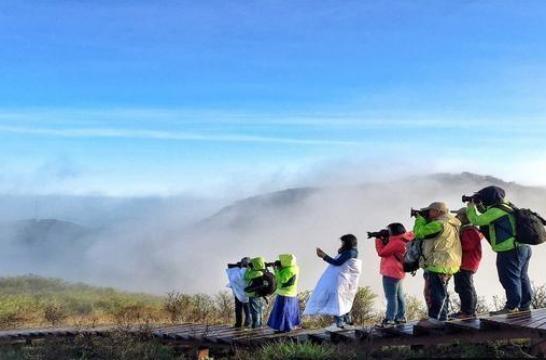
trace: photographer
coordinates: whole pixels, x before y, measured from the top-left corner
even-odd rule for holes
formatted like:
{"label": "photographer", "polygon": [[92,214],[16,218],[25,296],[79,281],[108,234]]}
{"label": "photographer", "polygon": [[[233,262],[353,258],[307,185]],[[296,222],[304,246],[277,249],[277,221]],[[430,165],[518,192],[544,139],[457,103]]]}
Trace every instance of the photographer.
{"label": "photographer", "polygon": [[455,292],[459,295],[460,301],[460,311],[450,315],[450,319],[457,319],[461,320],[475,318],[478,299],[473,280],[474,275],[478,269],[482,256],[482,252],[481,241],[484,236],[474,225],[470,223],[466,214],[466,208],[462,208],[457,211],[456,217],[461,221],[460,236],[462,251],[462,263],[459,271],[454,274]]}
{"label": "photographer", "polygon": [[[243,257],[240,262],[233,264],[227,264],[227,274],[230,282],[228,286],[231,287],[235,300],[235,319],[236,319],[234,327],[239,328],[243,326],[247,327],[251,325],[251,320],[249,304],[249,300],[244,291],[246,284],[244,280],[244,275],[249,265],[250,261],[250,257]],[[243,312],[244,314],[244,325],[243,322]]]}
{"label": "photographer", "polygon": [[434,328],[442,326],[442,322],[448,320],[448,310],[449,298],[447,288],[450,277],[460,269],[462,253],[459,235],[460,221],[451,215],[446,204],[441,202],[434,202],[429,206],[418,211],[412,211],[412,215],[416,217],[413,231],[416,238],[422,240],[422,258],[419,266],[424,269],[425,288],[424,292],[428,310],[428,319],[422,321],[418,324],[423,327]]}
{"label": "photographer", "polygon": [[392,223],[387,226],[387,228],[376,233],[368,233],[368,238],[375,237],[376,249],[378,254],[381,258],[380,265],[380,273],[383,277],[383,285],[385,296],[387,303],[385,318],[382,323],[383,326],[387,326],[404,323],[406,322],[405,311],[406,313],[404,294],[402,285],[402,281],[405,276],[403,265],[403,260],[406,249],[407,242],[413,240],[414,236],[412,232],[407,232],[404,226],[400,223]]}
{"label": "photographer", "polygon": [[299,302],[297,296],[297,287],[299,279],[299,268],[296,262],[296,257],[291,254],[282,254],[274,264],[276,283],[277,283],[276,298],[267,325],[277,332],[287,332],[291,331],[300,324]]}
{"label": "photographer", "polygon": [[528,276],[528,267],[532,253],[530,246],[518,243],[516,233],[516,220],[510,203],[505,200],[505,192],[502,188],[495,186],[490,186],[482,189],[470,197],[464,196],[462,201],[468,201],[466,213],[470,223],[484,228],[484,234],[490,243],[492,248],[497,254],[496,264],[499,278],[505,291],[507,300],[504,308],[498,311],[491,312],[491,315],[503,314],[530,310],[532,291],[530,280]]}
{"label": "photographer", "polygon": [[251,258],[249,267],[245,273],[244,278],[247,284],[245,291],[249,299],[249,303],[251,319],[251,324],[252,328],[257,328],[262,326],[263,310],[265,305],[264,302],[264,293],[270,285],[270,281],[266,281],[265,276],[267,271],[265,259],[262,257]]}

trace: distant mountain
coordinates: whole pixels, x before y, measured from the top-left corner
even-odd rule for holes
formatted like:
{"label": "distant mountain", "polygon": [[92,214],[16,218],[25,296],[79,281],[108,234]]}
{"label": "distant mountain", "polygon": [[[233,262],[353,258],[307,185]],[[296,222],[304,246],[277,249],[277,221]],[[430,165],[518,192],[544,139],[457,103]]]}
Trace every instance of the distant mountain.
{"label": "distant mountain", "polygon": [[[487,175],[481,175],[468,172],[463,172],[458,174],[444,173],[439,173],[428,176],[414,176],[387,183],[366,183],[352,187],[344,187],[320,188],[314,187],[294,188],[251,197],[241,200],[223,208],[215,214],[201,221],[198,227],[227,227],[238,228],[250,226],[257,223],[259,218],[279,215],[283,212],[293,210],[316,195],[328,193],[335,198],[337,193],[341,197],[349,192],[355,195],[354,200],[365,193],[377,191],[380,195],[387,187],[391,192],[401,188],[420,190],[426,193],[427,189],[441,193],[441,188],[446,189],[445,194],[449,197],[456,195],[459,200],[462,193],[469,194],[486,186],[495,185],[504,188],[510,197],[514,193],[524,197],[546,196],[546,188],[524,186],[513,182],[507,182],[501,179]],[[423,196],[423,201],[428,197]]]}
{"label": "distant mountain", "polygon": [[305,187],[307,188],[298,188],[288,189],[267,194],[250,197],[236,202],[231,205],[225,207],[212,216],[201,221],[198,225],[199,227],[218,226],[233,226],[238,227],[247,225],[252,214],[262,214],[266,213],[272,209],[279,210],[286,209],[295,206],[304,201],[317,191],[317,188]]}
{"label": "distant mountain", "polygon": [[0,227],[0,231],[4,230],[0,236],[8,234],[12,236],[11,242],[26,246],[69,246],[89,234],[90,230],[77,224],[70,222],[53,219],[42,219],[40,220],[23,220],[11,223],[4,224]]}

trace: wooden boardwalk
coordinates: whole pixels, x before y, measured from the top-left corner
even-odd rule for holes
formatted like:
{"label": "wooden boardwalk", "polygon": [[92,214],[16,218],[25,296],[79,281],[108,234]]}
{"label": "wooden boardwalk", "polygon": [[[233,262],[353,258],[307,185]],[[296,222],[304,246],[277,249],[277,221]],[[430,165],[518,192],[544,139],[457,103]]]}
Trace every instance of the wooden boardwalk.
{"label": "wooden boardwalk", "polygon": [[531,339],[537,344],[537,348],[542,352],[546,351],[546,308],[507,315],[489,316],[471,320],[446,322],[442,328],[431,330],[422,328],[415,322],[385,328],[379,327],[356,327],[349,329],[330,331],[323,329],[314,330],[300,329],[290,333],[275,334],[270,328],[250,329],[238,329],[225,325],[185,324],[166,326],[154,326],[146,329],[135,327],[121,329],[110,326],[91,328],[77,328],[71,327],[0,331],[0,342],[32,341],[39,338],[86,336],[107,336],[117,330],[127,331],[135,334],[146,334],[161,341],[203,349],[218,347],[258,347],[268,343],[280,341],[327,343],[348,343],[367,351],[387,346],[430,346],[453,343],[483,343],[496,340]]}

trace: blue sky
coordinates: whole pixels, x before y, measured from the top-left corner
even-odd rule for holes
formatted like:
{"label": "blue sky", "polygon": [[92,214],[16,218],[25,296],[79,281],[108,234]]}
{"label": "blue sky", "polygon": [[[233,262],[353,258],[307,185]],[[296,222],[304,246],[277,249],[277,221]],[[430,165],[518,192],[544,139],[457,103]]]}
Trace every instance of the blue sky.
{"label": "blue sky", "polygon": [[546,3],[538,1],[474,1],[142,1],[6,1],[0,5],[0,193],[101,193],[113,195],[170,194],[184,192],[221,195],[259,191],[317,182],[323,178],[366,178],[372,175],[399,176],[398,172],[467,171],[489,173],[525,183],[546,184],[546,118]]}

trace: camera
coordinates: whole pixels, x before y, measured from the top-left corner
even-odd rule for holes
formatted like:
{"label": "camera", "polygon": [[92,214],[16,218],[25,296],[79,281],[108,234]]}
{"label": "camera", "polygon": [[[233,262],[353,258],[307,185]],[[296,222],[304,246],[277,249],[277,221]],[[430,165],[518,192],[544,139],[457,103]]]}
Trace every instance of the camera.
{"label": "camera", "polygon": [[267,268],[268,267],[275,267],[280,268],[281,266],[281,264],[280,260],[276,260],[278,261],[270,262],[265,264]]}
{"label": "camera", "polygon": [[421,216],[425,218],[428,218],[429,216],[429,210],[421,210],[413,209],[413,207],[410,211],[410,217],[414,217]]}
{"label": "camera", "polygon": [[241,262],[236,262],[238,263],[231,263],[227,264],[227,267],[231,269],[232,268],[241,268],[246,266],[243,266]]}
{"label": "camera", "polygon": [[377,238],[381,239],[388,238],[390,235],[389,231],[386,229],[382,229],[382,230],[375,232],[367,232],[367,237],[368,239],[373,238]]}
{"label": "camera", "polygon": [[462,198],[462,202],[466,203],[467,202],[472,202],[476,203],[480,202],[480,198],[478,194],[475,194],[471,196],[463,195]]}

